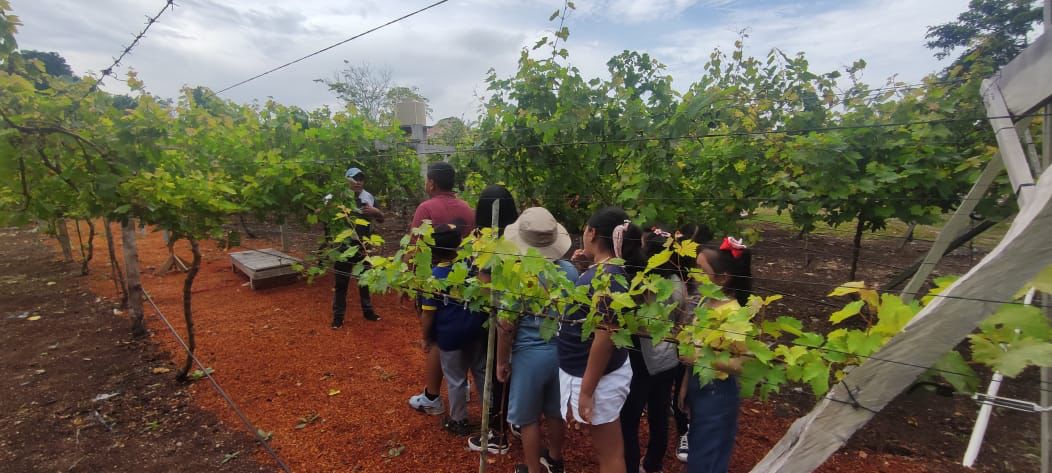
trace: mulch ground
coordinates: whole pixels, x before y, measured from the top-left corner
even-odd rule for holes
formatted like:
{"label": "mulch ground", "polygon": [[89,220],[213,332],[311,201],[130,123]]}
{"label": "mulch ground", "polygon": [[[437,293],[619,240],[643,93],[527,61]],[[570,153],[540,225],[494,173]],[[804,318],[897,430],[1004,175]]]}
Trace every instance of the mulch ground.
{"label": "mulch ground", "polygon": [[153,373],[173,368],[169,356],[149,341],[132,339],[127,319],[114,315],[114,305],[90,293],[77,265],[64,262],[44,245],[40,235],[26,230],[0,228],[0,337],[3,347],[0,360],[0,472],[122,472],[221,471],[238,473],[264,470],[253,458],[255,444],[247,434],[224,427],[213,413],[198,406],[184,384],[174,382],[170,375]]}
{"label": "mulch ground", "polygon": [[[203,267],[193,288],[199,355],[214,371],[214,375],[259,428],[273,434],[273,444],[295,471],[345,471],[465,472],[478,470],[478,455],[467,450],[465,439],[445,434],[439,427],[439,418],[410,411],[405,400],[421,390],[423,355],[417,346],[418,326],[413,309],[393,296],[373,297],[382,321],[374,323],[363,320],[352,289],[348,318],[343,330],[330,330],[331,277],[260,291],[251,291],[244,278],[232,272],[227,252],[205,242]],[[968,426],[978,408],[970,400],[945,400],[920,391],[895,402],[817,471],[830,472],[945,472],[966,471],[955,464],[963,454]],[[805,280],[835,284],[845,281],[847,264],[839,255],[851,254],[844,237],[812,237],[807,246],[819,253],[807,268],[802,266],[801,243],[786,231],[771,227],[764,230],[764,242],[756,247],[756,275],[771,278],[762,287],[823,302],[829,289],[798,282]],[[788,390],[765,403],[749,400],[743,402],[731,472],[747,472],[783,434],[791,422],[814,404],[813,396]],[[978,471],[1032,471],[1038,462],[1029,456],[1037,444],[1036,417],[997,410]],[[182,331],[181,294],[183,274],[153,275],[152,270],[168,256],[159,234],[152,233],[138,240],[144,271],[143,283],[168,318]],[[881,265],[864,263],[862,277],[878,282],[925,251],[925,242],[915,243],[896,253],[897,240],[869,244],[862,256]],[[235,430],[241,427],[235,415],[206,383],[195,383],[186,390],[190,398]],[[571,430],[567,455],[569,471],[595,471],[589,438],[581,431]],[[789,298],[780,309],[819,323],[830,308],[798,298]],[[146,310],[152,337],[177,362],[184,356],[150,309]],[[103,251],[93,264],[90,286],[97,295],[113,296]],[[516,443],[510,455],[494,458],[492,471],[510,471],[521,455]],[[970,255],[951,257],[940,270],[959,273]],[[245,239],[245,250],[278,246],[268,240]],[[381,229],[390,242],[404,223],[394,222]],[[684,471],[669,453],[665,471]],[[309,250],[315,243],[305,236],[296,249]],[[255,459],[264,465],[271,460],[257,450]],[[176,250],[187,259],[189,251],[181,241]],[[477,399],[472,401],[474,419],[478,417]]]}

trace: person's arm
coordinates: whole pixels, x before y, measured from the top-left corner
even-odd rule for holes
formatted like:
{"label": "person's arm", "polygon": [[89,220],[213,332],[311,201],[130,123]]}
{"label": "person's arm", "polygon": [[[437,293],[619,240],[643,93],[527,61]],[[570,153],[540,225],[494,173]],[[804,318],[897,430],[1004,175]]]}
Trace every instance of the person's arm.
{"label": "person's arm", "polygon": [[591,423],[595,404],[594,393],[615,348],[609,331],[601,328],[594,331],[594,339],[589,353],[587,365],[581,384],[578,409],[582,419]]}
{"label": "person's arm", "polygon": [[497,328],[498,339],[497,342],[496,367],[497,378],[502,382],[507,383],[510,377],[510,360],[514,341],[516,336],[517,328],[517,324],[511,322],[499,321]]}
{"label": "person's arm", "polygon": [[434,318],[437,308],[429,305],[423,305],[420,318],[421,329],[422,333],[421,340],[421,346],[424,352],[429,353],[435,341],[431,336],[434,324]]}
{"label": "person's arm", "polygon": [[361,210],[364,217],[370,220],[374,221],[378,223],[383,223],[385,219],[384,213],[377,208],[369,204],[365,204]]}

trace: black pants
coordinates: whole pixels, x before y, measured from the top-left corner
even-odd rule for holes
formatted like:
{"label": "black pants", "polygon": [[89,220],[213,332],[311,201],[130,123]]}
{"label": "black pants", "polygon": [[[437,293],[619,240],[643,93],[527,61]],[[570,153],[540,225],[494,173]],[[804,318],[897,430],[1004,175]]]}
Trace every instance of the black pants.
{"label": "black pants", "polygon": [[628,472],[637,472],[640,464],[639,432],[640,421],[644,408],[647,412],[649,428],[649,440],[643,463],[644,470],[651,471],[663,471],[663,459],[667,449],[668,441],[669,415],[672,389],[678,370],[674,368],[654,375],[649,374],[640,353],[633,351],[629,355],[633,371],[629,394],[620,414],[620,419],[624,444],[625,463]]}
{"label": "black pants", "polygon": [[679,394],[681,389],[686,390],[687,386],[683,385],[683,375],[690,368],[682,364],[675,369],[674,381],[672,395],[672,410],[678,436],[682,437],[688,433],[689,423],[688,415],[680,409],[678,404]]}
{"label": "black pants", "polygon": [[[347,293],[350,282],[353,269],[356,264],[364,260],[364,256],[360,256],[361,250],[359,254],[347,261],[334,263],[334,276],[335,286],[334,297],[332,306],[333,314],[333,324],[338,325],[342,324],[346,313]],[[373,311],[370,294],[367,287],[358,284],[359,296],[363,315]]]}

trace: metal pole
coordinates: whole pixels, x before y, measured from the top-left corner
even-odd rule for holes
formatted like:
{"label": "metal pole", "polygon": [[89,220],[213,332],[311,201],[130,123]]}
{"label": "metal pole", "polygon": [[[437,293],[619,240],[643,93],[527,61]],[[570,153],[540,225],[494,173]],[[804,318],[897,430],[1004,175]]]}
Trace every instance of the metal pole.
{"label": "metal pole", "polygon": [[[1045,411],[1041,413],[1041,473],[1052,473],[1052,413]],[[1052,103],[1044,107],[1045,115],[1042,119],[1043,125],[1043,140],[1040,176],[1043,176],[1044,170],[1049,168],[1052,163]],[[1042,407],[1052,406],[1052,393],[1043,388],[1052,384],[1052,368],[1040,368],[1040,377],[1041,385],[1040,400]],[[1044,0],[1043,19],[1043,34],[1052,34],[1052,0]],[[1047,315],[1052,317],[1052,295],[1042,293],[1042,301]]]}
{"label": "metal pole", "polygon": [[[497,293],[491,290],[491,307],[489,321],[486,355],[486,360],[482,407],[481,432],[481,445],[479,473],[487,472],[487,455],[489,440],[489,422],[493,384],[492,379],[493,375],[497,317],[498,317],[496,307],[499,302]],[[494,199],[492,207],[492,222],[493,236],[497,237],[499,229],[498,225],[499,219],[499,199]]]}

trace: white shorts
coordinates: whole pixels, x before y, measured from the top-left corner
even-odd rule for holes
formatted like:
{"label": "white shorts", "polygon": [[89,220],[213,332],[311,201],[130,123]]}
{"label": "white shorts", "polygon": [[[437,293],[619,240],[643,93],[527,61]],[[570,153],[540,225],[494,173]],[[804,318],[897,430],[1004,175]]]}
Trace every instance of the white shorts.
{"label": "white shorts", "polygon": [[[612,372],[601,377],[594,393],[594,411],[592,417],[592,425],[600,425],[618,421],[620,412],[627,398],[632,378],[632,371],[631,364],[627,358],[623,365]],[[560,369],[559,373],[560,383],[561,410],[565,419],[569,422],[572,411],[574,420],[578,422],[588,424],[580,415],[578,404],[582,378],[573,376]]]}

